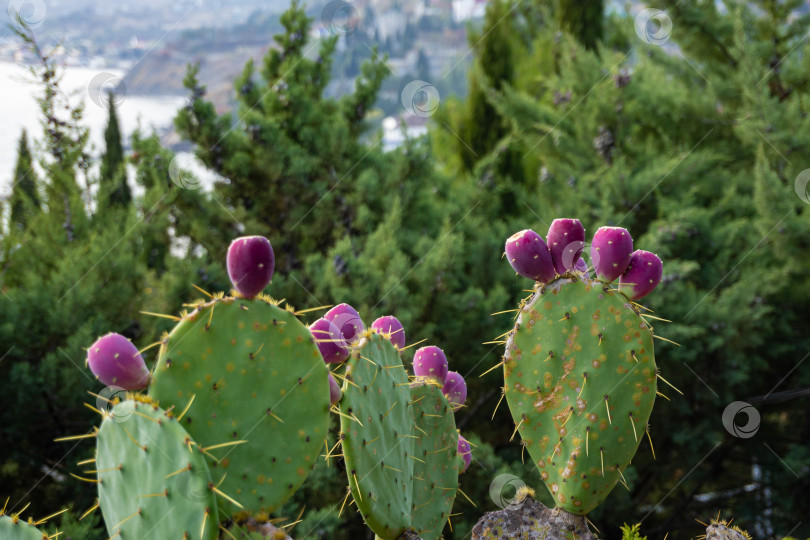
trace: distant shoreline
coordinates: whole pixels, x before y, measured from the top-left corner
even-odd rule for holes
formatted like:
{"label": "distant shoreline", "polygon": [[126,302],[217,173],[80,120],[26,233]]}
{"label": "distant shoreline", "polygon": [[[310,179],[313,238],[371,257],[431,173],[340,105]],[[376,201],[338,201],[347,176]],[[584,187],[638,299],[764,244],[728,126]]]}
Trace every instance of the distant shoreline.
{"label": "distant shoreline", "polygon": [[[26,70],[26,64],[18,62],[0,61],[0,84],[3,89],[4,99],[0,101],[0,198],[8,195],[15,165],[18,140],[23,129],[27,131],[30,140],[37,141],[42,139],[41,114],[36,99],[41,94],[41,90]],[[83,98],[85,107],[82,123],[90,129],[90,142],[92,154],[98,155],[103,145],[103,134],[107,120],[107,106],[103,91],[105,83],[114,84],[108,77],[121,80],[124,74],[121,70],[91,68],[80,66],[61,66],[62,88],[73,105]],[[150,133],[153,129],[162,134],[171,129],[174,115],[185,102],[185,98],[177,95],[144,95],[127,91],[118,105],[118,116],[124,138],[124,145],[128,145],[130,135],[139,126],[144,133]]]}

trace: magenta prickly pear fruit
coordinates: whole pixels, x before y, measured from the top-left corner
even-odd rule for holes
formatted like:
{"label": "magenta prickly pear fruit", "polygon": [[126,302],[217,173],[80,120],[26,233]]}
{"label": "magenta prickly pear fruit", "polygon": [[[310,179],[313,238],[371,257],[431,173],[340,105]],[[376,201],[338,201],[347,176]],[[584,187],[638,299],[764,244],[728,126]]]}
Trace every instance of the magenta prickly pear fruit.
{"label": "magenta prickly pear fruit", "polygon": [[116,333],[110,333],[98,339],[88,350],[87,362],[92,373],[104,384],[108,386],[117,386],[126,390],[136,390],[147,386],[150,378],[150,374],[141,355],[136,347],[125,337]]}
{"label": "magenta prickly pear fruit", "polygon": [[343,362],[349,357],[349,352],[345,341],[336,325],[330,321],[324,318],[320,318],[308,327],[311,333],[325,362],[329,364]]}
{"label": "magenta prickly pear fruit", "polygon": [[471,448],[470,444],[464,437],[459,434],[458,439],[457,452],[459,456],[463,459],[464,464],[463,468],[459,470],[459,474],[466,472],[466,471],[471,463]]}
{"label": "magenta prickly pear fruit", "polygon": [[242,296],[249,298],[256,297],[270,282],[274,272],[274,252],[268,239],[261,236],[247,236],[233,240],[228,250],[227,259],[227,268],[229,276],[234,287]]}
{"label": "magenta prickly pear fruit", "polygon": [[331,308],[324,316],[324,318],[334,323],[337,327],[346,341],[350,342],[360,335],[365,328],[358,312],[350,305],[344,303]]}
{"label": "magenta prickly pear fruit", "polygon": [[342,391],[340,387],[331,372],[328,375],[329,382],[330,396],[330,404],[334,405],[339,402],[342,396]]}
{"label": "magenta prickly pear fruit", "polygon": [[413,358],[414,373],[417,378],[427,379],[431,379],[437,382],[440,386],[444,386],[448,372],[448,361],[443,351],[439,347],[433,346],[426,346],[417,350]]}
{"label": "magenta prickly pear fruit", "polygon": [[661,281],[663,268],[662,262],[658,256],[653,253],[643,250],[636,250],[631,256],[629,264],[625,272],[620,277],[619,284],[619,289],[627,295],[632,300],[639,300],[654,290]]}
{"label": "magenta prickly pear fruit", "polygon": [[633,241],[631,235],[626,229],[617,227],[601,227],[595,232],[591,246],[591,260],[595,270],[596,277],[610,283],[623,274],[628,266],[633,249]]}
{"label": "magenta prickly pear fruit", "polygon": [[454,371],[448,371],[442,392],[448,400],[455,413],[463,406],[466,401],[467,395],[467,387],[466,383],[461,375]]}
{"label": "magenta prickly pear fruit", "polygon": [[588,270],[588,264],[583,260],[585,259],[579,258],[575,266],[575,270],[580,274],[583,274],[585,277],[590,278],[590,274]]}
{"label": "magenta prickly pear fruit", "polygon": [[580,259],[580,255],[584,247],[585,230],[578,219],[555,219],[551,224],[547,237],[547,243],[556,272],[561,275],[576,268],[576,264]]}
{"label": "magenta prickly pear fruit", "polygon": [[400,321],[395,316],[385,316],[377,319],[372,323],[372,329],[376,330],[378,333],[385,334],[397,349],[401,349],[405,347],[406,339],[404,329]]}
{"label": "magenta prickly pear fruit", "polygon": [[555,278],[555,270],[551,254],[543,238],[531,229],[526,229],[510,236],[505,243],[505,252],[510,265],[519,275],[536,281],[549,282]]}

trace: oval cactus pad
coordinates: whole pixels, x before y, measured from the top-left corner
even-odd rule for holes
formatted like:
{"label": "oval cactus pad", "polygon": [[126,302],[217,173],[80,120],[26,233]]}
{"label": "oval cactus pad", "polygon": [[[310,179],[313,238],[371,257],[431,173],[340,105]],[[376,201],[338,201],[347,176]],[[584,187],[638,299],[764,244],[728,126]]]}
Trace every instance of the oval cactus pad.
{"label": "oval cactus pad", "polygon": [[48,540],[49,536],[38,529],[34,526],[21,519],[3,515],[0,515],[0,537],[4,540]]}
{"label": "oval cactus pad", "polygon": [[586,514],[602,502],[618,481],[635,453],[644,434],[655,398],[657,377],[651,329],[624,295],[602,282],[561,278],[538,290],[520,311],[515,329],[507,340],[504,368],[506,397],[518,432],[558,507],[576,514]]}
{"label": "oval cactus pad", "polygon": [[382,539],[393,540],[410,527],[412,506],[415,432],[410,402],[411,398],[408,379],[397,350],[387,338],[375,333],[371,333],[354,347],[347,363],[346,380],[343,386],[344,396],[340,403],[342,444],[349,486],[355,502],[368,527]]}
{"label": "oval cactus pad", "polygon": [[[165,408],[173,406],[176,412],[186,409],[181,422],[198,444],[211,448],[206,454],[213,475],[218,478],[227,473],[219,488],[251,512],[272,512],[300,486],[314,465],[325,440],[329,421],[329,394],[328,371],[308,329],[289,311],[280,308],[264,297],[253,299],[236,299],[227,297],[200,304],[179,322],[162,344],[149,393]],[[221,500],[219,505],[230,514],[241,509],[235,505]]]}
{"label": "oval cactus pad", "polygon": [[184,538],[217,539],[219,532],[219,520],[214,486],[203,452],[192,440],[177,420],[155,404],[126,400],[115,405],[110,414],[106,414],[97,435],[97,453],[96,462],[98,478],[99,503],[110,538],[168,538],[180,540]]}
{"label": "oval cactus pad", "polygon": [[448,401],[439,387],[433,384],[416,384],[411,389],[411,396],[416,433],[414,452],[417,459],[414,464],[413,477],[413,496],[412,527],[423,540],[439,540],[450,515],[458,489],[459,462],[457,458],[458,433],[456,429],[453,411]]}

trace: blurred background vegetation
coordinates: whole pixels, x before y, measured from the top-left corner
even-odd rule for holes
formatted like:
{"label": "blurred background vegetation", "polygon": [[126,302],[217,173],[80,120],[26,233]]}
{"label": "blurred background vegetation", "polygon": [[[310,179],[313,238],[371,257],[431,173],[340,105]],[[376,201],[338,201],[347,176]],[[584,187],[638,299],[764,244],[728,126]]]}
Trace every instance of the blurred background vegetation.
{"label": "blurred background vegetation", "polygon": [[[0,492],[10,508],[45,515],[70,504],[62,538],[107,538],[97,513],[75,521],[95,501],[95,486],[71,478],[94,450],[89,442],[54,443],[53,438],[87,432],[98,420],[83,404],[100,386],[84,367],[85,347],[108,330],[121,332],[145,347],[172,325],[138,312],[175,313],[196,296],[192,283],[208,290],[228,290],[223,258],[231,238],[245,233],[266,235],[276,248],[277,268],[269,293],[300,307],[349,302],[369,321],[393,313],[404,323],[409,340],[440,345],[470,386],[467,407],[456,416],[459,428],[475,445],[472,465],[460,482],[468,498],[458,496],[447,538],[467,538],[478,517],[495,507],[488,490],[495,475],[510,472],[536,488],[540,500],[552,504],[533,465],[523,461],[505,403],[495,412],[503,382],[498,370],[478,377],[501,359],[502,346],[481,344],[510,329],[512,314],[489,315],[515,307],[530,283],[516,277],[501,256],[505,237],[524,227],[544,233],[554,217],[579,217],[591,235],[600,225],[619,225],[631,231],[637,247],[657,252],[664,262],[664,281],[646,304],[671,323],[659,324],[656,332],[681,345],[657,342],[657,362],[666,378],[685,393],[663,390],[650,420],[655,459],[646,440],[625,475],[630,489],[619,486],[590,517],[606,539],[621,538],[620,524],[640,522],[649,538],[686,538],[700,533],[699,519],[730,517],[759,538],[810,537],[810,418],[808,414],[810,287],[810,208],[800,172],[810,167],[810,52],[807,15],[797,14],[801,1],[659,1],[673,25],[665,45],[650,44],[650,28],[637,33],[632,15],[603,15],[601,2],[490,1],[483,27],[470,33],[471,63],[466,97],[443,99],[425,137],[409,138],[396,149],[383,149],[381,132],[369,127],[388,73],[383,52],[362,63],[353,91],[339,97],[326,96],[338,36],[321,40],[316,54],[307,51],[311,21],[296,3],[282,17],[276,44],[259,63],[249,62],[235,84],[237,106],[222,115],[209,100],[193,66],[184,80],[189,100],[174,123],[206,168],[219,176],[210,191],[187,175],[169,174],[173,155],[153,133],[136,133],[130,152],[124,152],[113,105],[101,155],[90,152],[80,106],[62,115],[56,67],[45,51],[37,68],[43,132],[21,135],[12,196],[2,207],[0,232]],[[371,538],[352,507],[337,516],[347,483],[340,463],[321,463],[277,516],[304,516],[291,535],[304,539]],[[748,440],[730,435],[720,421],[727,404],[747,400],[761,412],[760,430]],[[21,26],[20,38],[33,40],[33,33]]]}

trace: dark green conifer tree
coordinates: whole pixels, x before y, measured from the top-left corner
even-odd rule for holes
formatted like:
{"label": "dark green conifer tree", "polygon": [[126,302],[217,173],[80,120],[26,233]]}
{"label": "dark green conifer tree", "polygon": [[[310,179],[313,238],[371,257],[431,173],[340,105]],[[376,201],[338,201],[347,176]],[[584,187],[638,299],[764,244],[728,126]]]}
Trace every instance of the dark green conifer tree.
{"label": "dark green conifer tree", "polygon": [[430,67],[427,56],[423,49],[419,49],[419,52],[416,65],[416,70],[417,78],[424,81],[430,81],[431,79]]}
{"label": "dark green conifer tree", "polygon": [[28,222],[30,215],[34,213],[39,209],[40,201],[37,185],[38,181],[33,166],[32,154],[28,142],[27,133],[23,129],[18,145],[17,159],[13,179],[11,199],[10,224],[19,230],[23,230]]}
{"label": "dark green conifer tree", "polygon": [[559,2],[561,26],[570,33],[587,49],[594,50],[602,38],[604,21],[604,0],[563,0]]}
{"label": "dark green conifer tree", "polygon": [[108,122],[104,134],[105,148],[100,167],[100,188],[108,197],[110,205],[123,206],[130,204],[132,198],[131,191],[126,179],[125,162],[121,134],[117,117],[115,97],[114,93],[109,93],[106,97],[108,104]]}

